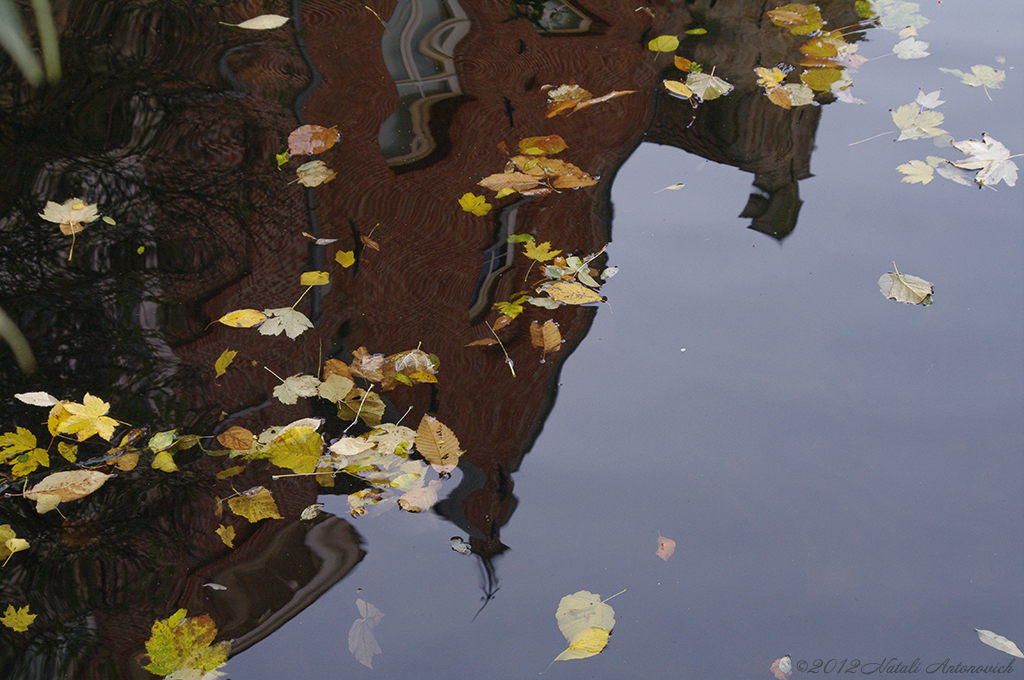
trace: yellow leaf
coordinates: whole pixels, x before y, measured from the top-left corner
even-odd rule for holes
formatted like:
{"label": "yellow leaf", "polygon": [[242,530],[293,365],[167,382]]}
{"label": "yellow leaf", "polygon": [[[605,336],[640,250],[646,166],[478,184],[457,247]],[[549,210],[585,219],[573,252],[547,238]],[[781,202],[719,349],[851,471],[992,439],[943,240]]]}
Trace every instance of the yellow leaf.
{"label": "yellow leaf", "polygon": [[58,442],[57,446],[59,454],[71,463],[75,463],[77,460],[77,451],[78,445],[65,442]]}
{"label": "yellow leaf", "polygon": [[258,325],[266,319],[266,315],[259,311],[254,309],[242,309],[230,312],[217,319],[217,321],[229,327],[242,328],[250,328]]}
{"label": "yellow leaf", "polygon": [[307,187],[315,187],[331,181],[337,177],[336,172],[332,171],[323,161],[315,160],[302,165],[296,171],[299,183]]}
{"label": "yellow leaf", "polygon": [[771,90],[779,85],[786,75],[777,67],[770,69],[760,67],[756,67],[755,72],[758,76],[757,84],[764,86],[767,90]]}
{"label": "yellow leaf", "polygon": [[216,532],[226,546],[230,548],[234,548],[233,541],[235,537],[235,529],[231,526],[219,525]]}
{"label": "yellow leaf", "polygon": [[356,414],[368,426],[375,427],[381,423],[386,407],[380,397],[374,392],[367,393],[357,387],[347,399],[337,403],[339,419],[352,420],[356,418]]}
{"label": "yellow leaf", "polygon": [[25,632],[35,619],[36,615],[30,614],[28,604],[20,609],[16,610],[9,604],[4,615],[0,620],[3,625],[18,632]]}
{"label": "yellow leaf", "polygon": [[321,286],[329,283],[329,273],[325,271],[312,271],[302,273],[300,279],[300,284],[303,286]]}
{"label": "yellow leaf", "polygon": [[335,256],[336,261],[345,268],[352,266],[355,262],[354,251],[338,251]]}
{"label": "yellow leaf", "polygon": [[676,96],[687,99],[693,96],[692,90],[684,83],[680,81],[664,80],[663,83],[664,87],[671,93]]}
{"label": "yellow leaf", "polygon": [[491,210],[492,205],[487,203],[484,196],[478,196],[472,193],[466,193],[458,201],[463,210],[478,216],[484,216]]}
{"label": "yellow leaf", "polygon": [[252,523],[265,519],[282,519],[272,495],[270,491],[261,485],[250,489],[235,497],[229,499],[228,503],[232,511]]}
{"label": "yellow leaf", "polygon": [[662,35],[651,40],[648,44],[648,49],[655,52],[674,52],[679,46],[679,41],[677,37],[672,35]]}
{"label": "yellow leaf", "polygon": [[97,433],[104,439],[109,441],[117,424],[117,421],[105,415],[109,410],[110,405],[99,398],[86,393],[81,404],[69,402],[63,405],[64,410],[72,414],[70,418],[62,422],[58,428],[59,432],[67,434],[77,434],[78,441],[82,441]]}
{"label": "yellow leaf", "polygon": [[38,448],[20,455],[12,461],[12,475],[15,477],[22,477],[36,470],[39,465],[49,468],[49,454],[45,451]]}
{"label": "yellow leaf", "polygon": [[569,644],[568,648],[552,661],[586,658],[597,654],[604,649],[615,622],[614,609],[602,601],[600,595],[582,590],[561,599],[555,614],[559,629]]}
{"label": "yellow leaf", "polygon": [[0,525],[0,560],[3,560],[3,566],[7,562],[14,553],[28,548],[29,544],[26,540],[16,537],[15,533],[11,528],[9,524]]}
{"label": "yellow leaf", "polygon": [[178,468],[175,463],[172,455],[170,451],[165,450],[156,454],[152,463],[152,468],[170,473],[178,471]]}
{"label": "yellow leaf", "polygon": [[524,254],[529,258],[539,262],[543,262],[552,259],[563,251],[557,250],[552,251],[550,242],[544,242],[538,247],[534,241],[529,241],[524,244]]}
{"label": "yellow leaf", "polygon": [[910,304],[921,304],[926,306],[932,303],[931,296],[933,292],[933,284],[925,280],[915,276],[903,274],[897,270],[895,274],[889,273],[882,276],[878,282],[882,294],[891,299]]}
{"label": "yellow leaf", "polygon": [[5,461],[12,456],[20,455],[36,448],[37,442],[35,435],[25,428],[17,427],[16,432],[0,435],[0,461]]}
{"label": "yellow leaf", "polygon": [[415,440],[415,447],[428,462],[435,465],[458,465],[460,446],[458,439],[452,430],[435,418],[426,414],[422,417]]}
{"label": "yellow leaf", "polygon": [[[61,502],[76,500],[92,493],[101,487],[111,476],[95,470],[77,470],[50,474],[33,487],[25,492],[24,497],[37,502],[37,512],[43,513],[54,507]],[[56,503],[49,507],[55,497]]]}
{"label": "yellow leaf", "polygon": [[274,465],[291,470],[297,473],[310,473],[314,471],[319,460],[323,453],[323,441],[321,435],[312,428],[304,426],[298,426],[287,429],[272,441],[267,447],[265,451]]}
{"label": "yellow leaf", "polygon": [[579,305],[584,304],[604,301],[603,297],[589,288],[583,285],[575,283],[562,281],[543,288],[542,292],[546,293],[554,300],[567,304]]}
{"label": "yellow leaf", "polygon": [[800,75],[801,80],[813,90],[817,91],[826,92],[830,91],[833,83],[837,81],[842,77],[843,73],[842,69],[832,68],[810,68]]}
{"label": "yellow leaf", "polygon": [[204,672],[211,671],[224,664],[227,660],[231,645],[227,641],[213,644],[217,634],[217,628],[212,618],[206,614],[192,618],[185,618],[188,612],[184,609],[180,609],[168,619],[155,621],[150,637],[145,646],[151,662],[143,668],[157,675],[166,676],[180,670],[195,669]]}
{"label": "yellow leaf", "polygon": [[562,338],[557,325],[553,320],[549,320],[542,324],[536,321],[531,322],[530,328],[532,345],[541,349],[546,357],[547,352],[559,351],[561,347]]}
{"label": "yellow leaf", "polygon": [[590,627],[580,632],[571,640],[568,648],[556,657],[554,661],[586,658],[594,656],[602,651],[608,643],[610,631],[595,627]]}
{"label": "yellow leaf", "polygon": [[528,137],[519,141],[518,146],[521,153],[534,156],[545,155],[555,155],[569,147],[561,136],[557,135],[547,135],[549,136]]}
{"label": "yellow leaf", "polygon": [[225,349],[215,363],[216,378],[218,378],[225,374],[228,366],[232,363],[233,359],[237,356],[238,352],[234,350]]}

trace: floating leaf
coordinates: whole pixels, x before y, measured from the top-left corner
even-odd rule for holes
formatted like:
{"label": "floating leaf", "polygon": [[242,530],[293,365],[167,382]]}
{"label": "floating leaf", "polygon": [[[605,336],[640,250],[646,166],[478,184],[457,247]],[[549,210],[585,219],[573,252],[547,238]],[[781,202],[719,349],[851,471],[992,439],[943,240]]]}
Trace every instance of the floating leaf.
{"label": "floating leaf", "polygon": [[461,554],[466,554],[470,552],[471,548],[460,536],[454,536],[456,537],[451,537],[450,542],[452,550]]}
{"label": "floating leaf", "polygon": [[234,549],[233,541],[235,537],[235,529],[231,526],[219,525],[215,531],[225,545],[230,548]]}
{"label": "floating leaf", "polygon": [[886,273],[878,281],[882,294],[891,299],[910,304],[920,304],[927,305],[931,304],[931,296],[933,292],[933,286],[930,282],[915,276],[902,274],[897,271],[896,273]]}
{"label": "floating leaf", "polygon": [[789,28],[790,32],[796,35],[807,35],[821,29],[824,23],[817,5],[793,3],[782,6],[767,12],[768,18],[777,26]]}
{"label": "floating leaf", "polygon": [[692,97],[694,93],[686,84],[680,81],[670,80],[664,80],[663,85],[670,94],[679,98],[688,99]]}
{"label": "floating leaf", "polygon": [[613,608],[600,600],[600,595],[582,590],[562,598],[556,611],[556,619],[559,629],[569,644],[569,648],[556,657],[554,661],[585,658],[595,655],[604,649],[615,621]]}
{"label": "floating leaf", "polygon": [[186,618],[188,610],[180,609],[168,619],[156,621],[152,628],[151,635],[145,644],[150,663],[143,667],[155,675],[166,676],[184,669],[196,669],[203,672],[211,671],[227,662],[231,644],[226,641],[213,644],[217,634],[217,628],[212,618],[207,613],[198,617]]}
{"label": "floating leaf", "polygon": [[787,680],[792,674],[792,663],[789,654],[783,657],[774,661],[770,668],[776,680]]}
{"label": "floating leaf", "polygon": [[49,408],[59,403],[57,399],[51,395],[45,392],[32,392],[28,393],[18,393],[14,395],[19,401],[31,405]]}
{"label": "floating leaf", "polygon": [[648,42],[648,50],[656,52],[674,52],[679,46],[679,41],[677,36],[671,35],[662,35],[653,39]]}
{"label": "floating leaf", "polygon": [[30,500],[37,502],[37,511],[41,514],[55,508],[57,504],[79,499],[92,493],[101,487],[112,476],[93,470],[75,470],[50,474],[30,489],[24,492],[24,496]]}
{"label": "floating leaf", "polygon": [[498,192],[508,189],[520,193],[531,190],[540,185],[540,179],[537,177],[517,172],[501,173],[493,174],[479,181],[478,185],[493,191]]}
{"label": "floating leaf", "polygon": [[724,80],[711,74],[699,73],[691,73],[687,78],[686,83],[695,95],[706,101],[712,100],[729,93],[734,87]]}
{"label": "floating leaf", "polygon": [[923,90],[919,90],[919,93],[915,101],[921,108],[932,109],[946,102],[939,99],[942,89],[925,94]]}
{"label": "floating leaf", "polygon": [[478,196],[470,192],[465,194],[459,199],[459,203],[463,210],[478,216],[483,216],[490,212],[492,205],[486,202],[485,196]]}
{"label": "floating leaf", "polygon": [[758,67],[754,69],[758,77],[757,84],[766,88],[766,90],[770,90],[780,85],[786,74],[777,67],[770,69]]}
{"label": "floating leaf", "polygon": [[[561,250],[551,250],[551,246],[550,242],[544,242],[538,246],[534,241],[530,241],[524,244],[524,254],[529,258],[539,262],[544,262],[552,259],[561,253]],[[509,312],[500,309],[507,315]],[[519,312],[523,311],[520,305]]]}
{"label": "floating leaf", "polygon": [[237,451],[248,451],[252,446],[255,438],[252,432],[240,426],[232,426],[224,432],[217,436],[217,441],[224,447]]}
{"label": "floating leaf", "polygon": [[313,327],[312,322],[302,313],[292,308],[276,308],[274,309],[265,309],[266,321],[260,326],[259,331],[261,335],[280,335],[283,331],[289,338],[294,339],[307,330]]}
{"label": "floating leaf", "polygon": [[902,182],[927,184],[933,179],[934,173],[933,167],[924,162],[917,160],[912,160],[908,163],[897,166],[897,170],[905,175],[901,180]]}
{"label": "floating leaf", "polygon": [[62,421],[58,428],[58,432],[65,434],[77,434],[78,441],[82,441],[98,433],[102,439],[109,441],[117,424],[116,420],[106,416],[111,405],[98,398],[86,393],[81,404],[70,402],[63,404],[63,410],[71,416]]}
{"label": "floating leaf", "polygon": [[36,614],[30,614],[28,605],[16,610],[9,604],[2,618],[0,616],[0,623],[9,628],[17,632],[26,632],[28,628],[33,622],[36,617]]}
{"label": "floating leaf", "polygon": [[350,379],[337,374],[331,373],[317,387],[317,393],[319,397],[335,403],[342,401],[351,393],[356,384]]}
{"label": "floating leaf", "polygon": [[986,630],[975,629],[980,640],[987,645],[1016,657],[1024,659],[1024,655],[1015,643],[1005,637]]}
{"label": "floating leaf", "polygon": [[700,64],[689,59],[679,56],[674,56],[674,66],[678,69],[684,72],[699,72],[703,69]]}
{"label": "floating leaf", "polygon": [[345,268],[352,266],[355,262],[355,258],[354,251],[338,251],[335,256],[336,261]]}
{"label": "floating leaf", "polygon": [[72,235],[82,231],[85,225],[93,222],[99,218],[98,205],[90,204],[78,198],[71,198],[60,204],[48,200],[41,215],[42,219],[58,224],[63,235]]}
{"label": "floating leaf", "polygon": [[348,638],[349,650],[362,665],[372,668],[373,655],[382,654],[382,650],[376,640],[372,630],[380,621],[384,615],[379,609],[361,599],[357,599],[356,604],[361,617],[355,621],[350,629]]}
{"label": "floating leaf", "polygon": [[422,418],[417,433],[415,444],[416,449],[429,463],[437,465],[458,465],[460,446],[458,439],[452,430],[432,416],[425,414]]}
{"label": "floating leaf", "polygon": [[272,14],[264,14],[237,24],[233,24],[224,22],[218,22],[224,25],[231,26],[251,30],[265,30],[274,29],[284,25],[290,18]]}
{"label": "floating leaf", "polygon": [[1004,145],[986,134],[982,135],[982,142],[972,139],[960,142],[955,142],[953,146],[971,157],[951,163],[956,167],[971,170],[979,170],[974,180],[981,186],[991,186],[1003,181],[1011,187],[1015,186],[1018,167],[1010,158],[1010,152]]}
{"label": "floating leaf", "polygon": [[986,65],[973,65],[970,73],[965,73],[956,69],[939,68],[940,71],[958,77],[965,84],[975,87],[982,86],[980,87],[999,89],[1001,88],[1001,84],[1005,78],[1005,71],[995,69]]}
{"label": "floating leaf", "polygon": [[169,473],[177,472],[178,468],[173,459],[172,453],[169,451],[160,451],[154,458],[152,464],[152,468]]}
{"label": "floating leaf", "polygon": [[232,362],[239,352],[229,349],[225,349],[215,363],[216,378],[223,376],[225,374],[228,367]]}
{"label": "floating leaf", "polygon": [[279,512],[271,492],[263,486],[257,486],[247,490],[240,495],[228,499],[228,503],[232,511],[252,523],[265,519],[283,519]]}
{"label": "floating leaf", "polygon": [[307,272],[303,272],[300,277],[300,285],[305,286],[318,286],[327,285],[329,282],[329,273],[325,271],[311,271]]}
{"label": "floating leaf", "polygon": [[914,59],[921,58],[931,55],[927,50],[929,42],[919,41],[912,37],[908,37],[895,45],[892,50],[901,59]]}
{"label": "floating leaf", "polygon": [[430,481],[426,486],[415,488],[402,495],[398,500],[399,507],[408,512],[417,513],[431,508],[438,501],[438,490],[442,487],[442,482],[438,479]]}
{"label": "floating leaf", "polygon": [[530,323],[531,342],[533,346],[542,349],[542,356],[546,357],[546,353],[559,351],[561,348],[562,338],[557,325],[553,320],[549,320],[542,324],[536,321]]}
{"label": "floating leaf", "polygon": [[603,297],[589,288],[583,285],[571,282],[556,282],[556,283],[546,286],[539,292],[544,292],[552,299],[561,303],[577,305],[604,301]]}
{"label": "floating leaf", "polygon": [[800,80],[813,90],[821,92],[826,92],[831,91],[833,83],[841,79],[843,75],[843,70],[836,68],[809,68],[800,75]]}
{"label": "floating leaf", "polygon": [[675,550],[676,544],[674,540],[663,537],[659,533],[658,542],[658,546],[656,552],[656,556],[666,561],[671,557]]}
{"label": "floating leaf", "polygon": [[291,132],[288,139],[289,153],[293,155],[318,154],[330,149],[340,138],[340,134],[334,127],[328,128],[317,125],[304,125]]}
{"label": "floating leaf", "polygon": [[307,375],[294,375],[284,380],[283,383],[274,388],[273,395],[280,401],[285,404],[296,404],[299,397],[307,398],[317,396],[317,388],[320,382],[315,376]]}
{"label": "floating leaf", "polygon": [[332,170],[322,161],[316,160],[304,164],[295,170],[298,178],[297,181],[304,186],[309,187],[315,187],[331,181],[336,178],[337,174]]}
{"label": "floating leaf", "polygon": [[338,403],[338,417],[344,420],[353,420],[357,415],[368,426],[375,427],[381,423],[386,407],[380,397],[374,392],[366,392],[358,387],[343,401]]}
{"label": "floating leaf", "polygon": [[323,437],[311,427],[301,425],[295,427],[291,427],[280,433],[267,445],[264,452],[269,458],[271,463],[279,467],[289,469],[297,473],[310,473],[314,471],[323,453]]}
{"label": "floating leaf", "polygon": [[911,139],[935,137],[947,132],[937,127],[944,119],[944,114],[933,110],[921,109],[915,102],[901,106],[891,113],[894,122],[900,130],[901,134],[897,141]]}
{"label": "floating leaf", "polygon": [[550,135],[548,136],[532,137],[521,139],[518,145],[521,153],[528,155],[555,155],[569,147],[561,136],[557,135]]}
{"label": "floating leaf", "polygon": [[230,312],[217,319],[217,321],[227,326],[237,328],[248,328],[259,325],[266,319],[266,315],[259,311],[254,309],[242,309]]}

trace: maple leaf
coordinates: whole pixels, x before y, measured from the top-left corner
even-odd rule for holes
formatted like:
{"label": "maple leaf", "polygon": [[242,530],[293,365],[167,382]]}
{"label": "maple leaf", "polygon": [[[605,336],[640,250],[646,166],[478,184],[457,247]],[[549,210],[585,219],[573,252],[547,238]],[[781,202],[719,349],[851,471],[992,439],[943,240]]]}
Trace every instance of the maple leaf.
{"label": "maple leaf", "polygon": [[280,401],[285,404],[296,404],[299,397],[313,397],[317,395],[317,388],[320,383],[319,379],[311,375],[293,375],[283,381],[283,383],[274,388],[273,395]]}
{"label": "maple leaf", "polygon": [[895,45],[892,50],[901,59],[914,59],[921,58],[931,55],[927,50],[929,42],[919,41],[912,37],[908,37]]}
{"label": "maple leaf", "polygon": [[17,427],[16,432],[0,435],[0,462],[5,462],[9,457],[20,455],[31,451],[37,447],[37,440],[35,435],[25,428]]}
{"label": "maple leaf", "polygon": [[493,306],[506,317],[510,320],[516,318],[523,310],[523,303],[527,301],[527,296],[522,296],[513,301],[495,303]]}
{"label": "maple leaf", "polygon": [[757,84],[766,88],[766,90],[771,90],[778,86],[785,77],[786,74],[782,72],[779,68],[775,67],[770,70],[763,67],[758,67],[754,69],[758,77]]}
{"label": "maple leaf", "polygon": [[946,102],[939,99],[942,90],[940,89],[926,94],[923,90],[919,90],[919,93],[915,101],[921,108],[928,109],[933,109]]}
{"label": "maple leaf", "polygon": [[900,136],[897,141],[912,139],[936,137],[947,132],[936,126],[944,121],[944,114],[933,110],[921,109],[917,103],[913,102],[902,106],[890,113],[894,122],[900,130]]}
{"label": "maple leaf", "polygon": [[933,167],[923,161],[917,160],[911,160],[908,164],[904,164],[897,166],[897,170],[905,175],[901,180],[902,182],[927,184],[933,179],[934,173]]}
{"label": "maple leaf", "polygon": [[989,186],[997,184],[1001,181],[1005,181],[1011,187],[1015,186],[1018,167],[1011,159],[1010,151],[1002,144],[984,133],[980,142],[974,139],[953,143],[954,147],[971,157],[951,163],[956,167],[971,170],[979,170],[974,180],[981,186]]}
{"label": "maple leaf", "polygon": [[215,531],[225,545],[230,548],[234,548],[233,541],[235,537],[235,530],[233,526],[218,525],[218,527]]}
{"label": "maple leaf", "polygon": [[[1001,89],[1001,84],[1005,77],[1005,71],[995,69],[989,66],[980,64],[972,66],[971,73],[965,73],[957,69],[938,68],[940,71],[958,77],[963,83],[973,87],[983,87],[987,93],[987,88]],[[988,95],[990,100],[992,96]]]}
{"label": "maple leaf", "polygon": [[372,630],[380,621],[384,615],[379,609],[361,599],[357,599],[356,604],[361,617],[355,621],[350,629],[348,639],[349,649],[359,662],[367,667],[372,669],[372,659],[375,654],[382,654],[382,650],[376,640]]}
{"label": "maple leaf", "polygon": [[37,448],[17,456],[12,462],[12,468],[11,472],[14,477],[22,477],[36,470],[41,465],[45,467],[49,467],[49,454],[44,450]]}
{"label": "maple leaf", "polygon": [[47,201],[43,213],[39,214],[43,219],[60,225],[61,232],[65,235],[72,235],[85,229],[83,225],[94,222],[99,216],[97,205],[88,203],[78,198],[71,198],[61,204],[51,201]]}
{"label": "maple leaf", "polygon": [[550,242],[544,242],[538,247],[534,241],[529,241],[524,244],[524,254],[529,258],[539,262],[543,262],[552,259],[563,251],[557,250],[552,251]]}
{"label": "maple leaf", "polygon": [[25,632],[37,616],[29,613],[29,606],[27,605],[17,610],[14,609],[13,605],[8,605],[7,609],[0,621],[5,626],[12,629],[17,632]]}
{"label": "maple leaf", "polygon": [[292,308],[277,308],[262,310],[267,318],[258,329],[261,335],[280,335],[283,331],[290,339],[294,339],[307,330],[313,327],[312,322],[302,313]]}
{"label": "maple leaf", "polygon": [[168,619],[158,620],[153,624],[151,635],[145,644],[150,663],[143,668],[157,675],[166,676],[183,669],[196,669],[204,672],[213,670],[226,663],[230,649],[230,642],[225,641],[213,644],[217,634],[217,628],[212,618],[207,614],[187,619],[187,610],[180,609]]}
{"label": "maple leaf", "polygon": [[70,402],[63,404],[63,410],[72,415],[58,425],[58,432],[66,434],[76,434],[79,442],[87,439],[96,433],[109,442],[117,423],[115,419],[105,416],[111,406],[99,398],[86,393],[81,404]]}

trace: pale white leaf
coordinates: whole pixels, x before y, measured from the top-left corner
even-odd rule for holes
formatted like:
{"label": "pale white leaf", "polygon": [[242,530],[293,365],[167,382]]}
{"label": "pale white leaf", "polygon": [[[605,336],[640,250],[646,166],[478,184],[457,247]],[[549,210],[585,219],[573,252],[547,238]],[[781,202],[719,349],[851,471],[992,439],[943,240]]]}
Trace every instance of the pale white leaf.
{"label": "pale white leaf", "polygon": [[220,22],[221,24],[251,30],[267,30],[277,28],[288,22],[290,18],[272,14],[266,14],[250,19],[238,24],[232,24],[224,22]]}
{"label": "pale white leaf", "polygon": [[1015,643],[1003,636],[987,630],[975,629],[981,641],[987,645],[1016,657],[1024,659],[1024,655]]}
{"label": "pale white leaf", "polygon": [[312,397],[317,395],[317,388],[320,382],[315,376],[309,375],[295,375],[286,379],[282,384],[277,386],[273,391],[273,395],[280,401],[285,404],[296,404],[299,397]]}
{"label": "pale white leaf", "polygon": [[919,90],[919,93],[915,101],[921,108],[932,109],[946,102],[943,100],[939,99],[942,89],[925,94],[923,90]]}
{"label": "pale white leaf", "polygon": [[311,321],[303,314],[291,308],[279,308],[275,309],[267,309],[262,312],[268,317],[259,328],[260,335],[280,335],[283,331],[289,338],[294,339],[308,329],[313,327]]}
{"label": "pale white leaf", "polygon": [[60,402],[51,395],[45,392],[31,392],[29,393],[21,393],[15,394],[15,398],[24,403],[31,405],[43,407],[51,407]]}
{"label": "pale white leaf", "polygon": [[955,167],[971,170],[979,170],[974,180],[981,186],[989,186],[997,184],[1001,181],[1005,181],[1011,187],[1015,186],[1018,167],[1010,158],[1011,154],[1005,146],[986,134],[982,134],[982,141],[972,139],[960,142],[955,142],[953,146],[971,157],[960,161],[952,162]]}
{"label": "pale white leaf", "polygon": [[380,621],[383,616],[382,612],[371,604],[367,603],[361,599],[357,599],[356,603],[360,613],[361,617],[354,622],[349,632],[348,642],[350,651],[361,664],[371,668],[373,656],[377,654],[382,654],[382,650],[376,640],[372,630]]}
{"label": "pale white leaf", "polygon": [[901,59],[914,59],[921,58],[931,55],[926,51],[930,43],[918,40],[913,37],[909,37],[894,45],[893,52]]}
{"label": "pale white leaf", "polygon": [[929,282],[918,277],[897,272],[884,274],[878,281],[882,294],[891,299],[910,304],[922,304],[927,305],[931,303],[930,297],[933,292],[933,285]]}

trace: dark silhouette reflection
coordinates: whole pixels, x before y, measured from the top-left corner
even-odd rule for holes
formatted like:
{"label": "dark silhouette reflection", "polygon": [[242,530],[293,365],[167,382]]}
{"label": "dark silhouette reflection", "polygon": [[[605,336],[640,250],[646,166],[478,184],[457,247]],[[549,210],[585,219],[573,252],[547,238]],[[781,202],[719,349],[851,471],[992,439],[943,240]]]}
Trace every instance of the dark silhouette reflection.
{"label": "dark silhouette reflection", "polygon": [[[297,33],[289,27],[255,34],[219,25],[244,19],[216,3],[79,2],[59,11],[66,74],[61,86],[31,92],[8,65],[0,87],[0,129],[6,164],[0,168],[0,304],[27,334],[40,364],[29,380],[2,354],[0,423],[33,427],[45,442],[39,412],[9,400],[15,391],[41,390],[78,399],[86,390],[112,403],[111,413],[123,421],[208,434],[239,424],[255,431],[310,415],[332,415],[315,399],[288,406],[271,397],[279,376],[316,372],[327,357],[348,359],[358,346],[388,354],[419,347],[442,358],[438,385],[403,387],[387,394],[392,421],[410,406],[409,424],[429,410],[456,432],[467,452],[460,462],[462,481],[436,509],[466,533],[485,574],[485,604],[497,591],[501,530],[516,509],[513,478],[554,404],[560,367],[589,330],[595,308],[531,308],[499,333],[517,370],[514,379],[497,348],[464,346],[488,335],[494,304],[528,286],[530,262],[508,250],[507,235],[529,233],[567,252],[597,252],[611,240],[611,181],[643,136],[751,171],[764,196],[747,205],[756,227],[780,239],[792,230],[800,204],[795,182],[808,175],[818,109],[781,112],[756,91],[752,69],[772,51],[748,21],[765,10],[760,4],[652,2],[652,16],[616,0],[505,4],[446,0],[388,3],[374,8],[381,17],[413,28],[397,41],[361,3],[295,2]],[[264,479],[290,521],[262,521],[233,553],[213,533],[213,464],[201,459],[189,474],[155,478],[140,511],[119,496],[136,481],[126,477],[70,509],[69,519],[100,535],[125,515],[142,546],[95,541],[68,560],[60,523],[15,500],[11,526],[41,546],[12,562],[2,574],[3,586],[46,614],[43,630],[8,646],[10,668],[26,670],[36,657],[68,665],[71,677],[104,677],[107,667],[126,672],[152,624],[181,607],[210,613],[244,647],[347,573],[361,556],[355,532],[338,519],[300,526],[293,518],[317,496],[314,482]],[[487,218],[463,212],[456,200],[507,161],[497,145],[540,134],[560,134],[570,146],[559,156],[601,179],[597,186],[531,200],[501,199]],[[734,95],[698,107],[657,95],[665,62],[645,48],[652,35],[680,35],[693,24],[693,11],[710,34],[683,47],[738,86]],[[290,307],[302,292],[298,276],[311,268],[330,270],[332,283],[297,304],[317,325],[293,341],[211,323],[232,309]],[[278,170],[274,157],[300,122],[338,127],[342,141],[321,157],[339,178],[314,190],[290,184],[301,158]],[[45,202],[75,196],[97,203],[117,224],[95,223],[79,235],[69,263],[67,238],[36,216]],[[638,93],[572,115],[546,119],[542,85],[574,81],[595,93],[632,89]],[[564,348],[542,362],[528,335],[530,321],[557,320]],[[240,353],[226,375],[216,379],[213,364],[227,347]],[[333,263],[335,250],[356,251],[358,265],[346,270]],[[359,237],[371,231],[381,250],[364,249]],[[220,578],[229,591],[204,591],[202,583]],[[291,7],[271,1],[264,11],[289,15]],[[313,246],[303,230],[338,242]],[[282,577],[282,564],[300,574]],[[235,596],[258,588],[264,595]]]}

